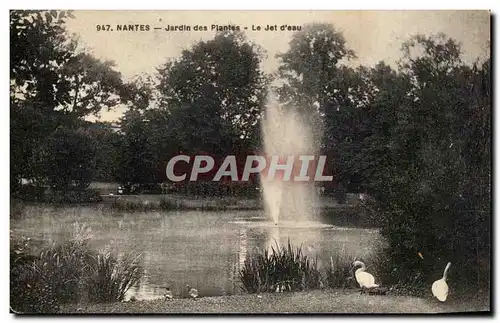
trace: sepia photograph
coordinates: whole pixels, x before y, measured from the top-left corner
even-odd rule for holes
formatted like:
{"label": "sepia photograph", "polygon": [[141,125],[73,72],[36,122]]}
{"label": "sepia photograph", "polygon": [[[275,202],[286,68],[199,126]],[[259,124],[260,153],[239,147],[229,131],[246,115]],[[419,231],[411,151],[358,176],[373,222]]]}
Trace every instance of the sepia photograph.
{"label": "sepia photograph", "polygon": [[492,13],[488,10],[238,10],[10,10],[10,111],[9,116],[10,158],[10,292],[10,315],[155,314],[329,314],[492,314],[492,82],[491,47]]}

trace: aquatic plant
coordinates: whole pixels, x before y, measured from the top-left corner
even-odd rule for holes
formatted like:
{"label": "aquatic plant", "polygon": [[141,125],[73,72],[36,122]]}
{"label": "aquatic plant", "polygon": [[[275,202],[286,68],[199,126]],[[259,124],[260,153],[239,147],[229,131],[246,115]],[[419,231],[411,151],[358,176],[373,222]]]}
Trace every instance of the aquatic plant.
{"label": "aquatic plant", "polygon": [[99,251],[95,258],[95,263],[89,269],[89,276],[87,280],[87,286],[89,301],[99,303],[117,301],[123,301],[126,293],[130,288],[139,282],[142,276],[143,272],[138,262],[141,255],[134,257],[125,255],[117,260],[112,254],[109,249],[104,249]]}
{"label": "aquatic plant", "polygon": [[317,288],[321,287],[321,276],[316,259],[310,259],[307,255],[303,254],[302,246],[293,247],[289,240],[286,247],[281,247],[277,244],[272,247],[270,251],[266,250],[255,253],[245,260],[243,269],[240,272],[240,280],[245,291],[252,293],[260,292],[283,291],[290,291],[303,290]]}
{"label": "aquatic plant", "polygon": [[325,268],[326,278],[326,283],[327,287],[332,288],[352,288],[357,287],[352,266],[352,263],[355,257],[346,253],[344,249],[340,252],[336,253],[330,257],[329,261],[329,265]]}
{"label": "aquatic plant", "polygon": [[138,257],[132,258],[125,255],[119,262],[110,254],[103,254],[89,248],[88,243],[92,237],[90,228],[86,226],[75,223],[72,238],[67,242],[53,245],[45,249],[37,256],[30,254],[29,249],[28,239],[11,239],[10,254],[11,263],[10,274],[10,304],[12,310],[22,313],[53,313],[58,311],[62,304],[75,303],[85,300],[93,302],[121,301],[125,292],[140,279],[142,272],[136,261]]}

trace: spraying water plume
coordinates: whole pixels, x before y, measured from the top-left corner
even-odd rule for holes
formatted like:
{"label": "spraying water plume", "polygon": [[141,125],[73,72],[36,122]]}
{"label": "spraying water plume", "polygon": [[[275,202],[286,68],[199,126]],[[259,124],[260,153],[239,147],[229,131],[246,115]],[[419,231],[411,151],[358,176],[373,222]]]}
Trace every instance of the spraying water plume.
{"label": "spraying water plume", "polygon": [[[266,106],[265,115],[262,125],[264,153],[269,156],[277,155],[283,157],[305,155],[317,155],[318,149],[313,137],[312,125],[308,124],[297,108],[281,105],[275,96],[271,96]],[[261,183],[267,215],[277,227],[280,222],[308,222],[316,220],[315,204],[317,197],[314,183],[306,182],[283,181],[275,178],[274,180],[262,180]]]}

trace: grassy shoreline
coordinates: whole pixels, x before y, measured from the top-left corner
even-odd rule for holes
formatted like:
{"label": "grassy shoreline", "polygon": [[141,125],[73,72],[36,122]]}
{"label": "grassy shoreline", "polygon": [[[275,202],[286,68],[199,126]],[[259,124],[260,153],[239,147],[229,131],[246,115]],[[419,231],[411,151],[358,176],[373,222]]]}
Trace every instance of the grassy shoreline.
{"label": "grassy shoreline", "polygon": [[[186,211],[198,210],[205,211],[234,211],[257,210],[264,210],[264,202],[261,198],[255,197],[217,197],[195,196],[186,196],[175,194],[169,194],[165,195],[101,195],[101,201],[90,202],[70,203],[25,201],[20,199],[11,200],[11,205],[36,205],[53,207],[80,206],[100,206],[114,210],[123,211],[154,211],[163,210]],[[315,207],[323,209],[337,209],[346,210],[351,209],[357,206],[356,204],[339,204],[331,197],[325,196],[320,199]]]}
{"label": "grassy shoreline", "polygon": [[[258,197],[248,197],[226,196],[219,197],[215,196],[190,196],[177,194],[155,195],[148,195],[100,195],[103,199],[102,203],[106,205],[132,205],[138,208],[144,207],[159,208],[170,208],[188,210],[206,208],[224,208],[230,210],[262,210],[264,207],[264,202],[262,198]],[[315,207],[322,208],[349,208],[354,206],[354,204],[337,204],[333,197],[327,196],[322,196]]]}
{"label": "grassy shoreline", "polygon": [[249,294],[227,296],[205,297],[194,300],[190,299],[156,300],[86,305],[68,305],[63,307],[60,312],[64,314],[111,314],[126,313],[130,314],[163,313],[177,314],[234,313],[250,314],[257,313],[265,314],[278,313],[305,313],[309,314],[318,313],[344,314],[373,313],[398,313],[402,314],[413,313],[440,313],[490,311],[489,297],[481,296],[466,299],[451,295],[447,303],[441,303],[430,296],[422,298],[409,296],[379,295],[360,294],[358,290],[348,289],[325,289],[320,290],[286,293],[277,293]]}

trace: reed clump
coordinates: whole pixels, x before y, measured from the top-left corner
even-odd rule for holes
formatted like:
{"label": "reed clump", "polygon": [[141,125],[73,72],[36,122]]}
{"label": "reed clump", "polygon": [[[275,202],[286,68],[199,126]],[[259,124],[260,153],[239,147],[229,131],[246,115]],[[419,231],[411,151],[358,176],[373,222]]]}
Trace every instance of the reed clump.
{"label": "reed clump", "polygon": [[123,300],[127,290],[139,281],[143,273],[139,261],[140,255],[130,256],[123,256],[118,260],[109,250],[97,251],[90,248],[88,243],[91,238],[91,231],[89,227],[76,223],[72,238],[68,242],[52,245],[35,256],[30,253],[30,238],[11,239],[10,252],[11,265],[10,270],[10,302],[12,310],[21,313],[54,313],[58,311],[61,305],[81,302],[110,302]]}
{"label": "reed clump", "polygon": [[289,240],[285,247],[273,246],[270,251],[266,250],[253,254],[245,260],[243,269],[240,272],[240,278],[244,290],[251,293],[279,291],[294,291],[318,288],[322,285],[321,276],[316,259],[312,259],[303,253],[302,246],[293,247]]}

